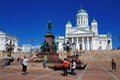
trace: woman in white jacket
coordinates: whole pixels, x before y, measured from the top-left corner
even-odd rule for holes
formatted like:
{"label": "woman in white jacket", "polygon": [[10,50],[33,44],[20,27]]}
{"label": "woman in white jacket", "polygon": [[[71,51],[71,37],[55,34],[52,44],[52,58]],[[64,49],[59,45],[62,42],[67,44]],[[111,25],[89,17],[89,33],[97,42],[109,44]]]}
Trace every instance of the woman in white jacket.
{"label": "woman in white jacket", "polygon": [[22,70],[23,74],[26,74],[28,62],[28,60],[25,55],[22,63]]}

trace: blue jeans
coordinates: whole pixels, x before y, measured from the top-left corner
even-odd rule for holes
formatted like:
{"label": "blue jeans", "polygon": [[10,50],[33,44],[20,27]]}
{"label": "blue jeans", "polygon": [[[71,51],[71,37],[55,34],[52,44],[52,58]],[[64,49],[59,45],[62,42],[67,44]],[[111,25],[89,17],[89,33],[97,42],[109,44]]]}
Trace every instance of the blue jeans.
{"label": "blue jeans", "polygon": [[44,69],[46,67],[47,63],[47,61],[45,59],[43,62]]}

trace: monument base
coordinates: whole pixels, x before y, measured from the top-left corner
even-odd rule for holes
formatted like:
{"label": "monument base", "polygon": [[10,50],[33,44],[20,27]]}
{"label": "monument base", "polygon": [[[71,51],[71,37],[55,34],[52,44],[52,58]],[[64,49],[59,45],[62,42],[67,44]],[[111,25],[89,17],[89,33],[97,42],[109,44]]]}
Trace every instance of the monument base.
{"label": "monument base", "polygon": [[46,55],[47,55],[48,61],[48,63],[62,63],[62,61],[59,57],[59,54],[57,53],[44,52],[39,52],[41,53],[37,54],[37,57],[41,59],[43,59],[43,56]]}

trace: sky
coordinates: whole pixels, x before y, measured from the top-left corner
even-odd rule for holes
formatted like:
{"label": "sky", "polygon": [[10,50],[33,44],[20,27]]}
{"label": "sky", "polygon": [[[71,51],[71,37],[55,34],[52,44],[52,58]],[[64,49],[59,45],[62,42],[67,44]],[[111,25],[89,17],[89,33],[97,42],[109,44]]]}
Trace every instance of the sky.
{"label": "sky", "polygon": [[70,20],[73,26],[76,26],[76,17],[77,11],[81,9],[81,7],[88,12],[89,18],[89,25],[91,25],[91,22],[94,17],[97,20],[98,24],[99,34],[107,34],[108,32],[111,33],[112,37],[113,48],[120,46],[120,38],[119,40],[120,32],[120,0],[0,0],[0,31],[2,31],[14,36],[16,36],[18,39],[18,45],[27,44],[37,45],[41,45],[42,44],[44,40],[44,36],[47,32],[48,31],[47,24],[50,19],[52,20],[53,27],[52,28],[52,33],[56,36],[64,36],[65,34],[65,26],[68,20]]}

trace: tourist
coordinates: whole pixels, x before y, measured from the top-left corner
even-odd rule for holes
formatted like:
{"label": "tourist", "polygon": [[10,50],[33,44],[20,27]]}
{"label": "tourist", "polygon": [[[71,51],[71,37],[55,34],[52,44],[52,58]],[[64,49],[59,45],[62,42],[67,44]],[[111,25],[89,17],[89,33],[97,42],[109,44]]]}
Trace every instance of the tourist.
{"label": "tourist", "polygon": [[113,70],[116,71],[116,62],[113,58],[111,62],[112,70],[113,72]]}
{"label": "tourist", "polygon": [[67,70],[69,66],[69,63],[66,59],[66,57],[63,62],[63,76],[67,76]]}
{"label": "tourist", "polygon": [[72,60],[71,58],[69,66],[70,74],[72,74]]}
{"label": "tourist", "polygon": [[76,63],[75,59],[73,59],[72,64],[72,75],[76,75],[77,74],[76,71]]}
{"label": "tourist", "polygon": [[46,68],[47,64],[47,59],[48,61],[47,56],[48,55],[44,55],[43,60],[43,67]]}
{"label": "tourist", "polygon": [[1,67],[7,66],[7,62],[6,59],[3,59],[2,62]]}
{"label": "tourist", "polygon": [[23,74],[27,74],[27,72],[25,71],[27,71],[28,59],[27,60],[26,56],[24,56],[23,60],[21,64],[22,64],[22,70]]}

